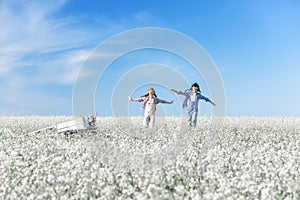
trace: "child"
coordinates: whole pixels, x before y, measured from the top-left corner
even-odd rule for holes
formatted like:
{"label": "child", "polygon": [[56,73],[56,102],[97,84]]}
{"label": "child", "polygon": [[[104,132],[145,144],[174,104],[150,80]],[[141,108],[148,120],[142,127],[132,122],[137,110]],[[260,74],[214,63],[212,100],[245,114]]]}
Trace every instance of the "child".
{"label": "child", "polygon": [[155,116],[156,106],[158,103],[171,104],[173,103],[173,100],[169,102],[164,100],[159,99],[155,93],[154,89],[153,88],[149,88],[148,91],[148,93],[144,95],[139,98],[135,98],[129,97],[127,98],[131,101],[134,101],[143,102],[142,108],[145,110],[144,113],[143,125],[147,127],[148,126],[150,125],[152,127],[154,126],[155,120]]}
{"label": "child", "polygon": [[183,103],[183,108],[188,107],[188,110],[187,108],[189,118],[188,119],[189,125],[193,127],[197,127],[196,126],[198,111],[198,103],[200,99],[202,99],[210,103],[215,106],[216,106],[216,104],[206,97],[202,95],[198,84],[197,83],[193,83],[195,84],[192,84],[191,88],[184,91],[184,92],[172,89],[171,90],[171,91],[181,95],[185,95],[185,99]]}

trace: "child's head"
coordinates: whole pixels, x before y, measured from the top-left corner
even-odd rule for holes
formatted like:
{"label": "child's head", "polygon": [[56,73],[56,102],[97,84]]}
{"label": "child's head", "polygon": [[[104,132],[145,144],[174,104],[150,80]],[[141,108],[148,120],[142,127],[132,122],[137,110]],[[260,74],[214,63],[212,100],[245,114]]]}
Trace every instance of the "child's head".
{"label": "child's head", "polygon": [[147,94],[143,95],[143,97],[146,97],[150,95],[150,94],[156,97],[158,96],[156,94],[154,88],[150,87],[148,90]]}
{"label": "child's head", "polygon": [[191,90],[201,92],[199,85],[197,83],[193,83],[191,87]]}
{"label": "child's head", "polygon": [[148,93],[150,93],[154,94],[155,92],[154,88],[150,87],[148,90]]}

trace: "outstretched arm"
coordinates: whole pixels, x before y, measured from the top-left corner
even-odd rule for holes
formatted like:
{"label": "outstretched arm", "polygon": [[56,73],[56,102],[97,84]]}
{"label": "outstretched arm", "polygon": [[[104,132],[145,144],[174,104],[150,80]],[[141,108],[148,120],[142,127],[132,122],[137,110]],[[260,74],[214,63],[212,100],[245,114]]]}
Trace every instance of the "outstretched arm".
{"label": "outstretched arm", "polygon": [[175,101],[174,100],[170,101],[162,100],[163,99],[156,98],[156,103],[155,101],[156,104],[160,103],[165,104],[171,104]]}
{"label": "outstretched arm", "polygon": [[169,90],[177,94],[182,95],[186,95],[189,94],[185,92],[187,91],[183,92],[179,90],[171,89]]}
{"label": "outstretched arm", "polygon": [[165,103],[166,104],[171,104],[175,101],[173,100],[168,102],[167,100]]}
{"label": "outstretched arm", "polygon": [[128,95],[128,100],[131,101],[140,101],[140,99],[138,98],[133,98],[129,96]]}
{"label": "outstretched arm", "polygon": [[179,92],[180,91],[173,89],[171,89],[169,90],[178,94]]}
{"label": "outstretched arm", "polygon": [[216,106],[216,104],[208,98],[199,93],[198,92],[197,97],[198,99],[202,99],[206,101],[207,102],[211,103],[212,105]]}
{"label": "outstretched arm", "polygon": [[217,105],[213,102],[214,101],[209,100],[208,101],[208,102],[215,106]]}

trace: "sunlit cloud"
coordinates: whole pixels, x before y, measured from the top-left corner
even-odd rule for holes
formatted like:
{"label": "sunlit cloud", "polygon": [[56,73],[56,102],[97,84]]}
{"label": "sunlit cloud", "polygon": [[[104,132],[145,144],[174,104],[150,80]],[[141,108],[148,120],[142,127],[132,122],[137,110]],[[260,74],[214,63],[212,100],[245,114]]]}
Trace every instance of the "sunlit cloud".
{"label": "sunlit cloud", "polygon": [[94,47],[103,39],[103,35],[109,35],[113,32],[119,32],[123,26],[116,23],[105,18],[104,22],[94,19],[92,23],[99,23],[98,26],[93,25],[91,26],[81,22],[87,20],[89,16],[60,16],[56,15],[57,11],[64,7],[67,1],[65,0],[39,2],[35,1],[1,1],[0,4],[0,76],[2,96],[0,102],[3,107],[0,112],[9,114],[14,113],[24,114],[29,113],[33,113],[39,110],[46,110],[48,105],[56,105],[57,109],[61,105],[65,105],[71,98],[70,94],[60,96],[47,92],[46,88],[59,91],[63,87],[69,87],[70,92],[76,79],[77,78],[94,76],[94,72],[89,70],[79,72],[82,65],[90,60],[105,59],[110,59],[117,55],[116,48],[112,52],[98,53],[91,54]]}

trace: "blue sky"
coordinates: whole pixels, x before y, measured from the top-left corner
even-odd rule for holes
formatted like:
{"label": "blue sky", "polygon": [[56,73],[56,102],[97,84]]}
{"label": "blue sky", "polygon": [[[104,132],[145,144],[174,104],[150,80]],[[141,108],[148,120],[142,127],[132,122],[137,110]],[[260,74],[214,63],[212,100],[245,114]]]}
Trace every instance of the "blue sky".
{"label": "blue sky", "polygon": [[[186,35],[194,40],[203,47],[214,62],[218,69],[223,81],[226,97],[226,116],[300,116],[300,94],[299,90],[300,82],[300,2],[295,0],[282,1],[278,0],[204,1],[200,0],[188,1],[155,0],[151,1],[85,1],[81,0],[27,1],[0,1],[0,85],[1,89],[0,108],[0,115],[73,115],[72,102],[73,88],[79,71],[86,60],[94,49],[105,40],[124,31],[136,28],[151,27],[158,27],[171,29]],[[112,115],[111,105],[116,99],[111,93],[125,74],[139,66],[149,63],[157,63],[168,66],[175,70],[185,78],[187,84],[178,89],[184,90],[186,86],[194,82],[200,83],[203,94],[210,97],[211,92],[202,77],[192,72],[190,65],[176,55],[166,52],[145,49],[125,55],[115,61],[103,75],[95,93],[95,108],[100,115],[107,116]],[[182,99],[167,91],[172,85],[161,85],[153,83],[160,98],[168,100],[175,99],[174,105],[165,105],[159,106],[158,111],[162,115],[180,115],[180,106]],[[143,115],[138,102],[128,102],[125,94],[117,98],[117,104],[125,102],[128,106],[130,115]],[[136,96],[142,95],[151,84],[147,82],[143,85],[136,85],[129,95]],[[203,101],[200,105],[200,115],[209,115],[213,112],[211,106]],[[121,86],[126,88],[126,83]]]}

